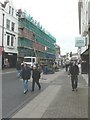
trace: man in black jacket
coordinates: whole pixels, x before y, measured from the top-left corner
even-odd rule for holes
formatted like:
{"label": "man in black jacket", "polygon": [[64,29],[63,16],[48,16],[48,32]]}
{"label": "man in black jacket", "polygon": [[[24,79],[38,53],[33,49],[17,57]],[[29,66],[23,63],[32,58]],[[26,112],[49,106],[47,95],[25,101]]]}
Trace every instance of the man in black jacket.
{"label": "man in black jacket", "polygon": [[34,64],[32,74],[33,81],[32,82],[32,91],[34,91],[35,81],[38,86],[40,91],[41,87],[41,86],[39,82],[40,76],[40,72],[36,66]]}
{"label": "man in black jacket", "polygon": [[76,61],[73,61],[70,65],[69,72],[71,75],[72,88],[72,91],[76,90],[77,92],[78,79],[79,72],[79,68],[77,64],[76,66]]}
{"label": "man in black jacket", "polygon": [[28,79],[30,79],[31,75],[31,71],[30,67],[26,66],[28,65],[24,63],[24,65],[21,71],[21,74],[20,74],[23,80],[24,88],[24,95],[28,90]]}

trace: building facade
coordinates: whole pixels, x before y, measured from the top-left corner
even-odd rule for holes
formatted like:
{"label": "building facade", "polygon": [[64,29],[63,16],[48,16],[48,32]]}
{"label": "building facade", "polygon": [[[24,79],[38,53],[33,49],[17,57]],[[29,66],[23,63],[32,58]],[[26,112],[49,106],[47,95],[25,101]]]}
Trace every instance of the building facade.
{"label": "building facade", "polygon": [[3,2],[5,3],[0,3],[0,19],[1,17],[0,22],[0,41],[1,39],[0,43],[0,47],[1,45],[3,49],[2,58],[2,62],[3,66],[10,67],[15,67],[17,58],[17,51],[18,53],[17,49],[18,35],[18,19],[16,15],[16,11],[12,3],[8,1]]}
{"label": "building facade", "polygon": [[30,14],[26,13],[27,12],[22,12],[22,10],[18,10],[17,15],[18,13],[19,20],[19,24],[18,31],[19,29],[18,45],[18,58],[22,60],[23,60],[24,55],[25,56],[28,56],[37,57],[38,63],[40,60],[51,59],[55,59],[56,57],[56,46],[55,48],[56,39],[49,33],[43,29],[39,22],[38,22],[31,17]]}
{"label": "building facade", "polygon": [[90,12],[89,14],[90,9],[90,5],[89,2],[90,4],[89,0],[80,0],[78,1],[78,5],[79,19],[79,35],[80,33],[82,37],[85,37],[85,46],[83,47],[81,47],[81,51],[79,52],[81,52],[81,56],[82,62],[81,66],[82,70],[81,68],[82,73],[88,73],[89,69],[88,65],[89,67],[89,36],[88,32],[89,22],[90,18],[89,20],[90,15],[89,17]]}

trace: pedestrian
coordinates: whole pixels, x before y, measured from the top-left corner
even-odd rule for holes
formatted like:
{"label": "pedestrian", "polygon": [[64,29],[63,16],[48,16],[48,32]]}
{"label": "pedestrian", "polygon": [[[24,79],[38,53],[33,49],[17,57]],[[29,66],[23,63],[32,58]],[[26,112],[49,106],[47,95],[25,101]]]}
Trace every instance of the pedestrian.
{"label": "pedestrian", "polygon": [[41,87],[41,86],[39,82],[40,76],[40,72],[36,66],[34,64],[32,72],[32,80],[33,78],[32,83],[32,90],[30,91],[34,91],[35,82],[38,86],[40,91]]}
{"label": "pedestrian", "polygon": [[28,79],[30,79],[31,75],[31,71],[30,66],[29,68],[25,62],[24,65],[22,68],[20,75],[21,76],[23,80],[24,90],[24,94],[27,93],[28,89]]}
{"label": "pedestrian", "polygon": [[20,75],[21,69],[21,64],[19,60],[17,60],[16,65],[17,75],[17,79]]}
{"label": "pedestrian", "polygon": [[65,65],[66,71],[67,73],[70,63],[69,59],[67,58],[65,62]]}
{"label": "pedestrian", "polygon": [[76,90],[77,91],[78,82],[79,68],[75,61],[71,62],[69,69],[69,73],[71,76],[72,90],[72,91]]}

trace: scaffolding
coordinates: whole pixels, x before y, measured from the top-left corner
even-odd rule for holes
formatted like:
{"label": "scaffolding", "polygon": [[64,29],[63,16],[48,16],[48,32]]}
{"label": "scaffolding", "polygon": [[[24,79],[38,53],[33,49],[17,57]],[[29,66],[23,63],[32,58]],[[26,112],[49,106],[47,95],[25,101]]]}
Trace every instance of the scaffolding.
{"label": "scaffolding", "polygon": [[[51,58],[55,59],[56,49],[55,47],[56,39],[48,32],[40,25],[40,23],[33,19],[34,18],[29,15],[31,14],[28,14],[25,10],[19,17],[19,31],[20,29],[21,36],[19,36],[19,41],[18,43],[19,47],[19,51],[21,46],[22,49],[23,47],[29,49],[30,53],[31,52],[30,50],[34,51],[33,52],[33,55],[36,56],[38,56],[42,58]],[[47,47],[47,50],[45,50],[45,47]],[[23,32],[21,31],[22,29],[23,31]]]}

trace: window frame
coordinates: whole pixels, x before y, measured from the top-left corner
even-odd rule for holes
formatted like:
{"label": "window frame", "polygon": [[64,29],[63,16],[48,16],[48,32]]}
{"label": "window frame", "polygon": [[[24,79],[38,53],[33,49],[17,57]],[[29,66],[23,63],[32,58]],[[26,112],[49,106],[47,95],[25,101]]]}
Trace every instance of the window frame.
{"label": "window frame", "polygon": [[9,14],[11,14],[11,6],[9,6]]}
{"label": "window frame", "polygon": [[14,31],[15,29],[15,23],[13,21],[11,25],[11,30]]}
{"label": "window frame", "polygon": [[12,17],[14,14],[14,8],[12,8]]}
{"label": "window frame", "polygon": [[[10,36],[11,35],[7,34],[7,46],[10,46]],[[9,39],[8,40],[8,38],[9,38]]]}
{"label": "window frame", "polygon": [[10,20],[8,18],[6,21],[6,27],[9,31],[10,29]]}
{"label": "window frame", "polygon": [[[14,44],[14,36],[11,35],[11,45],[13,48]],[[13,39],[12,40],[12,38],[13,38]]]}

